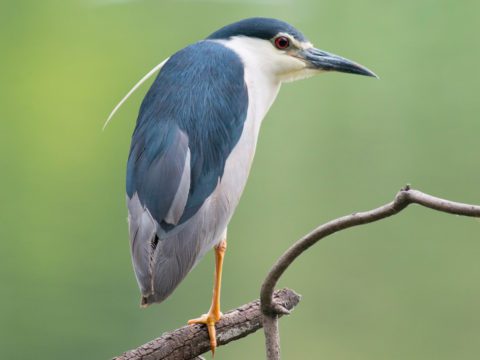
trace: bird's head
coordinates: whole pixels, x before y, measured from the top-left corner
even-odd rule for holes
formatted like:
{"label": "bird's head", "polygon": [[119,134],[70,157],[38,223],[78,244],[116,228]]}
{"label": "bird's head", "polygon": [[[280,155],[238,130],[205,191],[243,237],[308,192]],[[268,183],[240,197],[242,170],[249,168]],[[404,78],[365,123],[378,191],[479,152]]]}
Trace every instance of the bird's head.
{"label": "bird's head", "polygon": [[377,77],[372,71],[348,59],[315,48],[302,33],[287,23],[276,19],[264,18],[250,18],[225,26],[212,34],[206,39],[221,41],[241,55],[247,66],[254,66],[273,79],[282,82],[292,81],[312,76],[325,71],[335,71]]}

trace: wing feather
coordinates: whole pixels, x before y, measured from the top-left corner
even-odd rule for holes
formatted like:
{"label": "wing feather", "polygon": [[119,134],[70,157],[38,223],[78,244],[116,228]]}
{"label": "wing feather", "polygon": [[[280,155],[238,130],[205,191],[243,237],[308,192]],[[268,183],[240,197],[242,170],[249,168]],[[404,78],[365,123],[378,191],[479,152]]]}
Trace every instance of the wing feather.
{"label": "wing feather", "polygon": [[213,219],[205,218],[194,220],[199,210],[218,185],[223,175],[226,161],[241,136],[248,108],[248,96],[244,80],[243,65],[239,57],[233,51],[214,41],[202,41],[184,49],[174,55],[166,62],[143,101],[133,136],[127,170],[127,193],[130,223],[130,236],[132,247],[132,260],[145,303],[158,302],[168,296],[196,263],[206,244],[211,244],[213,235],[225,229],[212,229]]}

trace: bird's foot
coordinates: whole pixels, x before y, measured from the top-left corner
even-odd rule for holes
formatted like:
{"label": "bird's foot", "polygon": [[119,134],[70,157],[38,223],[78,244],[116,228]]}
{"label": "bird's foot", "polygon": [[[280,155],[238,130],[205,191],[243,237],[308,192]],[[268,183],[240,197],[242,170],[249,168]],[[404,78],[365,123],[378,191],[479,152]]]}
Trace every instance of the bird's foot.
{"label": "bird's foot", "polygon": [[215,354],[215,350],[217,346],[215,324],[220,320],[223,315],[220,311],[209,311],[209,314],[204,314],[198,318],[189,320],[188,323],[189,325],[198,324],[206,324],[210,340],[210,347],[213,357]]}

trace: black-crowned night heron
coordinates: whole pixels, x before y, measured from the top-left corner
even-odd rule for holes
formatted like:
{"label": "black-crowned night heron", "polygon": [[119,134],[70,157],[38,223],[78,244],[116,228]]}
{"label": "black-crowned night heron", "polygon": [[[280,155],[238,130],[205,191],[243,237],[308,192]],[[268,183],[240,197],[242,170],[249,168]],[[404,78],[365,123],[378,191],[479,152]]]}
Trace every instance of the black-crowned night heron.
{"label": "black-crowned night heron", "polygon": [[282,83],[305,78],[327,71],[336,71],[371,76],[375,76],[373,72],[347,59],[314,48],[301,32],[285,22],[267,18],[251,18],[223,27],[205,39],[180,50],[153,70],[161,70],[142,103],[132,139],[127,171],[127,195],[131,251],[134,269],[142,295],[142,306],[160,302],[167,298],[207,251],[214,248],[216,263],[214,290],[210,310],[200,318],[189,321],[190,324],[207,324],[212,351],[216,348],[215,324],[221,318],[220,305],[220,291],[223,259],[226,247],[227,227],[242,194],[253,159],[261,122],[275,98]]}

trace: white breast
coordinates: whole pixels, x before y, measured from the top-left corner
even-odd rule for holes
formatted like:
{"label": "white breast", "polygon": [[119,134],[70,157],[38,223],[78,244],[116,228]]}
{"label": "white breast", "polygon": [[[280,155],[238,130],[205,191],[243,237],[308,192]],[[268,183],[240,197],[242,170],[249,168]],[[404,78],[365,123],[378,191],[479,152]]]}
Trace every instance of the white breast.
{"label": "white breast", "polygon": [[[216,214],[221,223],[217,223],[217,235],[213,242],[212,246],[219,241],[228,224],[239,201],[245,187],[254,156],[261,123],[277,95],[281,84],[276,78],[268,76],[268,71],[263,71],[263,67],[268,65],[263,63],[255,56],[253,51],[257,51],[256,39],[244,38],[233,38],[235,39],[220,42],[233,50],[241,57],[245,67],[244,76],[248,91],[249,106],[241,137],[228,158],[226,162],[223,176],[213,195],[207,202],[206,207]],[[264,41],[260,41],[262,46]]]}
{"label": "white breast", "polygon": [[229,40],[219,40],[223,45],[230,48],[238,54],[244,64],[244,75],[245,81],[248,91],[248,99],[249,103],[246,119],[241,137],[226,162],[224,175],[218,190],[227,192],[230,201],[235,209],[247,180],[255,152],[260,126],[266,114],[276,97],[280,88],[281,83],[275,77],[270,75],[270,71],[265,69],[270,65],[262,59],[265,57],[258,56],[259,51],[267,45],[264,40],[255,39],[246,37],[236,37]]}
{"label": "white breast", "polygon": [[204,254],[223,239],[228,224],[238,204],[246,184],[254,156],[261,123],[277,95],[281,84],[276,77],[268,75],[270,71],[265,71],[265,67],[269,65],[263,62],[261,57],[255,56],[258,51],[258,46],[265,46],[265,41],[241,37],[228,40],[215,40],[235,51],[240,57],[244,65],[244,78],[248,91],[248,97],[249,101],[246,119],[242,133],[239,140],[226,161],[223,175],[211,196],[207,198],[198,212],[189,222],[195,223],[196,232],[202,237],[201,246],[198,253],[197,262],[202,258]]}

